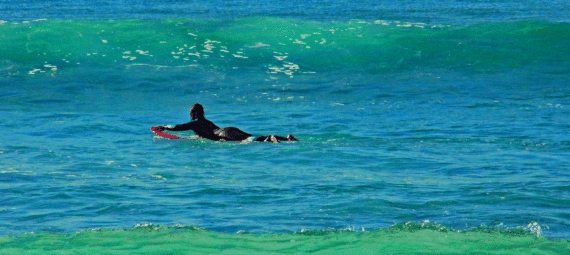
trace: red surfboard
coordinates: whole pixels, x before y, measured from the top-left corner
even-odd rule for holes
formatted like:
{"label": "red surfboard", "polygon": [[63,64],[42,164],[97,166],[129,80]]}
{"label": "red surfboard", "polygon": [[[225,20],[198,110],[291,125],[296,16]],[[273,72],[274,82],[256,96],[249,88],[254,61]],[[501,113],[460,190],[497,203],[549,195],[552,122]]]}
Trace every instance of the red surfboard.
{"label": "red surfboard", "polygon": [[164,138],[171,139],[181,139],[180,137],[161,132],[159,129],[159,127],[151,127],[151,131],[155,133],[157,135]]}

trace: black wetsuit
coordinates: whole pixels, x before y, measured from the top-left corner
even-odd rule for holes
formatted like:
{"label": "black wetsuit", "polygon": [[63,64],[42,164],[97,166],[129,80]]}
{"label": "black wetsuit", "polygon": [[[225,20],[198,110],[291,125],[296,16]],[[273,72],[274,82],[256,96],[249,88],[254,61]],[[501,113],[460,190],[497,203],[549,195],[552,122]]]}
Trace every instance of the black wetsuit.
{"label": "black wetsuit", "polygon": [[184,131],[191,130],[195,132],[198,136],[212,140],[217,141],[221,139],[220,136],[216,135],[214,132],[220,128],[210,121],[206,119],[197,119],[189,122],[185,124],[176,125],[175,127],[171,128],[166,128],[166,130],[177,131]]}
{"label": "black wetsuit", "polygon": [[210,121],[206,119],[197,119],[184,124],[177,125],[172,128],[165,128],[166,130],[175,131],[184,131],[191,130],[195,132],[198,136],[212,140],[217,141],[222,140],[229,141],[241,141],[246,139],[252,136],[252,135],[242,131],[237,128],[233,127],[220,128]]}

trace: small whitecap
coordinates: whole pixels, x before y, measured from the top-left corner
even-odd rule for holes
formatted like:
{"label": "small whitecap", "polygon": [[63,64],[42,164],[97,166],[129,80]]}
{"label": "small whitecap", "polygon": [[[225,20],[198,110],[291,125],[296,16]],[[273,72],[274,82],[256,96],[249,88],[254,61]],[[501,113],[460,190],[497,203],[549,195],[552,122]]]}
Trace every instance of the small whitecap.
{"label": "small whitecap", "polygon": [[291,70],[298,70],[299,68],[300,67],[296,64],[290,63],[288,64],[284,64],[283,66],[290,69]]}
{"label": "small whitecap", "polygon": [[149,51],[137,50],[135,51],[141,55],[148,55]]}
{"label": "small whitecap", "polygon": [[259,48],[266,47],[270,47],[270,45],[262,43],[263,42],[256,42],[256,44],[252,46],[246,46],[249,48]]}
{"label": "small whitecap", "polygon": [[39,71],[41,71],[41,69],[34,69],[30,71],[29,70],[28,74],[33,75],[34,75]]}
{"label": "small whitecap", "polygon": [[375,22],[374,20],[374,24],[387,26],[388,24],[389,26],[389,23],[385,21],[380,20],[376,20]]}
{"label": "small whitecap", "polygon": [[168,180],[166,178],[160,175],[152,175],[151,177],[155,179],[166,180]]}
{"label": "small whitecap", "polygon": [[297,39],[294,39],[296,40],[292,43],[299,44],[306,44],[306,43]]}
{"label": "small whitecap", "polygon": [[289,56],[274,56],[277,60],[282,61],[288,57]]}

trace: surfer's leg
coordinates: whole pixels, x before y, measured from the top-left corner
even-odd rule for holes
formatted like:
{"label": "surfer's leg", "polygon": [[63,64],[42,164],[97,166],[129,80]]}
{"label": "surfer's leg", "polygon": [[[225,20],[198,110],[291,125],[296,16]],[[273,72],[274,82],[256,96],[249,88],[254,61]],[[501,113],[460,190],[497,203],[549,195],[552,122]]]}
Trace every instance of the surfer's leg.
{"label": "surfer's leg", "polygon": [[274,135],[271,135],[271,137],[272,137],[278,141],[298,141],[298,139],[297,139],[291,135],[289,135],[291,134],[287,135],[287,137],[278,136]]}
{"label": "surfer's leg", "polygon": [[267,137],[265,141],[267,142],[276,143],[280,143],[280,141],[276,136],[272,135],[271,135]]}
{"label": "surfer's leg", "polygon": [[300,141],[294,137],[293,136],[289,134],[290,135],[287,135],[286,139],[290,141]]}
{"label": "surfer's leg", "polygon": [[259,142],[266,142],[279,143],[279,139],[277,137],[273,135],[268,135],[270,136],[261,136],[254,140],[254,141]]}
{"label": "surfer's leg", "polygon": [[284,137],[281,136],[271,135],[272,139],[274,139],[278,141],[287,141],[288,139]]}
{"label": "surfer's leg", "polygon": [[291,135],[289,135],[286,137],[278,136],[274,135],[271,135],[267,136],[261,136],[254,140],[254,141],[259,142],[267,142],[278,143],[281,141],[298,141],[298,139],[297,139]]}
{"label": "surfer's leg", "polygon": [[269,137],[267,136],[260,136],[255,139],[253,140],[256,142],[262,142],[267,141],[265,140]]}

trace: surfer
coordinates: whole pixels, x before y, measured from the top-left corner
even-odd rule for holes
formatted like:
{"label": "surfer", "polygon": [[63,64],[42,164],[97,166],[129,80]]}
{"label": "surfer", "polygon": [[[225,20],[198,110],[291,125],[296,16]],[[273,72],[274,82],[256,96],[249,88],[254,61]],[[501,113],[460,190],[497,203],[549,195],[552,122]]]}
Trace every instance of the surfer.
{"label": "surfer", "polygon": [[191,130],[195,132],[198,136],[216,141],[224,140],[222,141],[242,141],[252,137],[252,140],[258,142],[267,142],[278,143],[281,141],[299,141],[291,135],[284,137],[273,135],[256,137],[237,128],[233,127],[220,128],[212,122],[205,118],[203,106],[199,104],[194,104],[190,111],[190,115],[191,121],[184,124],[177,125],[171,128],[162,126],[158,127],[158,131],[168,130],[171,131],[184,131]]}

